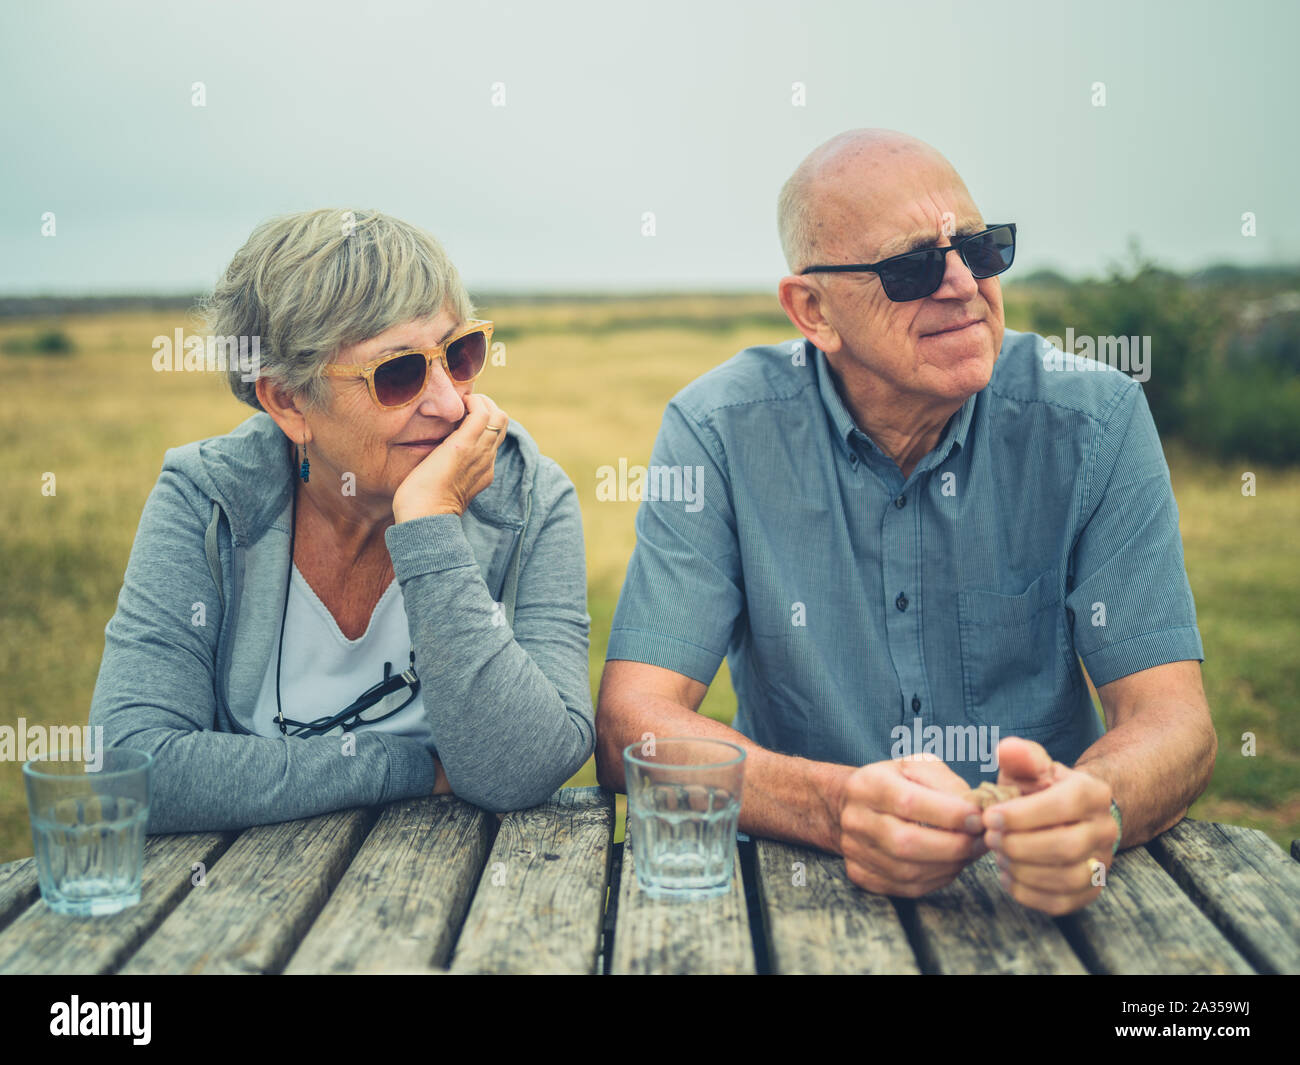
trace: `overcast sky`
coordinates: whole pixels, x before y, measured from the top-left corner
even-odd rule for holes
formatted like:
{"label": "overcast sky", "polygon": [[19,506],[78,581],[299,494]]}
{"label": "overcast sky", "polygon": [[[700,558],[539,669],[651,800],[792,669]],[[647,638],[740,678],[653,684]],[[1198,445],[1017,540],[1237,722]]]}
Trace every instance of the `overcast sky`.
{"label": "overcast sky", "polygon": [[[1018,273],[1049,265],[1074,276],[1099,272],[1124,253],[1131,235],[1156,259],[1181,269],[1221,260],[1249,263],[1300,261],[1300,209],[1297,205],[1300,3],[962,2],[569,2],[440,4],[390,1],[2,3],[0,37],[0,294],[208,289],[257,222],[273,214],[323,206],[376,208],[426,227],[444,243],[473,291],[771,287],[784,270],[774,221],[778,187],[806,152],[837,132],[859,126],[895,127],[930,141],[958,167],[986,219],[1019,223]],[[1255,212],[1257,237],[1242,236],[1242,213]],[[56,236],[40,235],[45,212],[54,212]],[[641,235],[645,211],[655,214],[655,236]],[[203,82],[206,106],[193,106],[193,83]],[[805,85],[806,106],[792,104],[794,82]],[[1104,83],[1105,106],[1094,106],[1094,82]]]}

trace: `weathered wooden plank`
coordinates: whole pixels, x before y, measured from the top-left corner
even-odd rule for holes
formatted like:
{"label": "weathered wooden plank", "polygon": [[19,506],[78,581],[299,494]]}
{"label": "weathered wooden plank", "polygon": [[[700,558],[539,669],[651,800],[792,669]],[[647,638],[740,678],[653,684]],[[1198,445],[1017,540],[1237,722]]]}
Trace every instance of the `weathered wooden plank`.
{"label": "weathered wooden plank", "polygon": [[1147,844],[1153,856],[1258,971],[1270,973],[1300,973],[1300,868],[1264,832],[1238,826],[1185,819]]}
{"label": "weathered wooden plank", "polygon": [[114,972],[194,887],[191,883],[199,871],[192,868],[195,862],[209,868],[236,837],[236,832],[162,835],[146,837],[140,903],[111,916],[75,917],[52,912],[39,897],[0,936],[0,973],[49,974],[101,974]]}
{"label": "weathered wooden plank", "polygon": [[190,893],[122,969],[122,973],[276,973],[282,967],[321,908],[379,814],[374,808],[356,808],[304,819],[246,829],[208,872],[205,886]]}
{"label": "weathered wooden plank", "polygon": [[1121,852],[1108,872],[1101,895],[1086,907],[1059,919],[1069,941],[1092,972],[1116,974],[1252,974],[1254,969],[1143,847]]}
{"label": "weathered wooden plank", "polygon": [[1060,930],[1048,915],[1020,904],[998,881],[999,871],[991,852],[967,866],[956,880],[941,889],[914,900],[899,899],[900,909],[914,940],[923,972],[950,974],[1010,973],[1017,974],[1081,974],[1087,971]]}
{"label": "weathered wooden plank", "polygon": [[737,853],[729,893],[715,898],[689,901],[652,899],[642,892],[636,877],[634,856],[630,835],[624,844],[615,925],[611,970],[612,974],[755,974],[756,964],[745,899],[740,859]]}
{"label": "weathered wooden plank", "polygon": [[539,807],[505,815],[479,883],[452,960],[453,973],[597,973],[615,824],[613,794],[600,787],[564,788],[551,801]]}
{"label": "weathered wooden plank", "polygon": [[34,858],[26,858],[7,863],[0,867],[0,928],[3,928],[31,905],[39,896],[39,887],[37,871]]}
{"label": "weathered wooden plank", "polygon": [[920,974],[920,969],[896,909],[888,897],[861,890],[847,876],[842,858],[809,848],[766,839],[754,839],[758,885],[772,972],[782,974]]}
{"label": "weathered wooden plank", "polygon": [[407,800],[387,806],[335,889],[328,902],[285,968],[285,973],[418,973],[446,965],[499,823],[494,816],[450,795]]}

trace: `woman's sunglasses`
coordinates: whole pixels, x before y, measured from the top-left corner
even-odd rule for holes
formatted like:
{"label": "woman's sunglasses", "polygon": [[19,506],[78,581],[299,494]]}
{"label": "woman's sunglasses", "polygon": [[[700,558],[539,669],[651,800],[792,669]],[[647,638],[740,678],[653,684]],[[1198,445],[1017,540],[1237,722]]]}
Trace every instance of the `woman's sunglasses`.
{"label": "woman's sunglasses", "polygon": [[329,364],[324,367],[323,374],[333,377],[365,378],[374,403],[384,408],[397,408],[409,404],[424,392],[435,362],[441,362],[451,380],[460,383],[472,381],[482,372],[494,326],[491,321],[472,320],[463,328],[433,348],[404,350],[387,354],[363,364],[345,365]]}
{"label": "woman's sunglasses", "polygon": [[975,278],[982,279],[1002,273],[1012,265],[1015,251],[1016,224],[1000,224],[975,234],[955,240],[949,247],[926,248],[891,257],[875,263],[813,266],[802,270],[801,274],[818,273],[874,272],[878,275],[887,298],[895,302],[905,302],[923,298],[933,294],[941,285],[946,269],[946,255],[956,250]]}

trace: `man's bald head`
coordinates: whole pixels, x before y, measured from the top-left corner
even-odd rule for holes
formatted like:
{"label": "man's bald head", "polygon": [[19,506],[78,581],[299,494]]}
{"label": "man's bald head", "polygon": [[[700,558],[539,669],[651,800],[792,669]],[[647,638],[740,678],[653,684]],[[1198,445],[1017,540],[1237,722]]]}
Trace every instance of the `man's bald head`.
{"label": "man's bald head", "polygon": [[[1004,335],[1003,301],[997,274],[977,279],[962,253],[949,254],[954,239],[982,232],[987,225],[959,175],[938,151],[918,139],[891,130],[863,129],[843,133],[817,148],[800,164],[781,192],[779,214],[781,236],[791,275],[778,282],[778,296],[790,320],[825,356],[832,371],[863,397],[887,398],[886,407],[950,416],[961,402],[988,384]],[[808,266],[867,264],[929,248],[943,249],[943,272],[932,292],[912,300],[891,300],[879,273],[863,269],[798,276]]]}
{"label": "man's bald head", "polygon": [[893,130],[865,128],[839,134],[817,148],[802,161],[780,191],[778,206],[778,224],[782,248],[791,274],[815,263],[832,261],[837,254],[852,254],[837,247],[844,235],[851,239],[864,207],[871,209],[873,199],[883,208],[912,173],[954,182],[964,192],[965,188],[953,167],[935,148],[916,138]]}

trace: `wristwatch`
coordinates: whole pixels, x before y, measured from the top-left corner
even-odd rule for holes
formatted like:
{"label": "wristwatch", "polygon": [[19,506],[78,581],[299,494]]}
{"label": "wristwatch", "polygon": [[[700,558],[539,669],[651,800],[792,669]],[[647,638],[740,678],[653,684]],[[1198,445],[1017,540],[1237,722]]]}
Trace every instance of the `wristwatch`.
{"label": "wristwatch", "polygon": [[1117,836],[1112,851],[1112,857],[1118,852],[1122,835],[1122,819],[1120,809],[1114,799],[1112,798],[1110,802],[1110,813],[1117,826]]}

